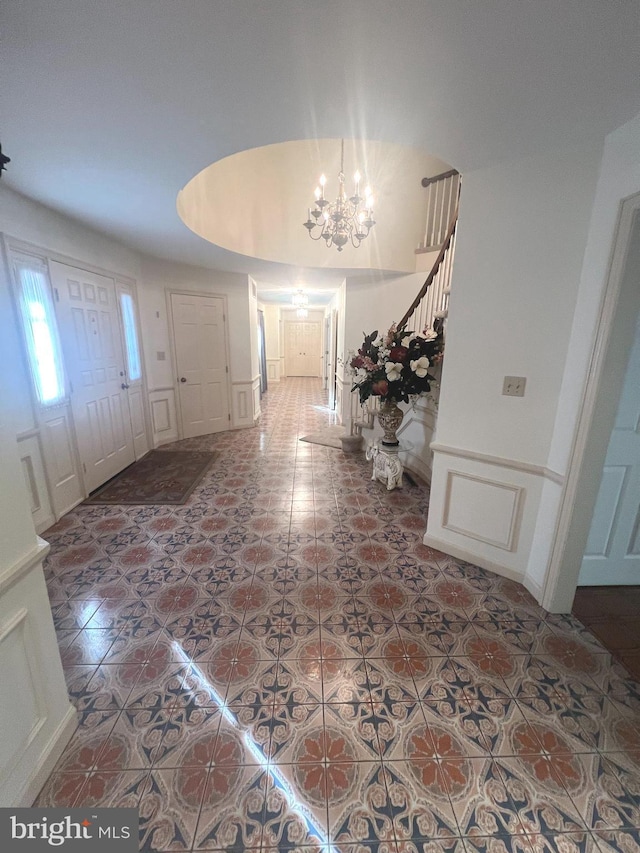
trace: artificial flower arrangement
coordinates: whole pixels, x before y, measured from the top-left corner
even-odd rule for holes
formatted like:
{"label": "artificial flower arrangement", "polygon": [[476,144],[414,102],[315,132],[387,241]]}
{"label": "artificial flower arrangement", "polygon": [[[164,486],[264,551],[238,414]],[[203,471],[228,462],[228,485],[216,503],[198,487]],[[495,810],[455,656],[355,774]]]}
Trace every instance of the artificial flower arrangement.
{"label": "artificial flower arrangement", "polygon": [[366,335],[363,344],[349,362],[354,378],[353,391],[358,391],[361,405],[371,396],[377,396],[384,402],[406,402],[429,393],[435,377],[428,371],[442,360],[444,343],[442,319],[435,319],[434,328],[418,333],[396,328],[395,322],[384,337],[378,335],[377,329],[370,335]]}

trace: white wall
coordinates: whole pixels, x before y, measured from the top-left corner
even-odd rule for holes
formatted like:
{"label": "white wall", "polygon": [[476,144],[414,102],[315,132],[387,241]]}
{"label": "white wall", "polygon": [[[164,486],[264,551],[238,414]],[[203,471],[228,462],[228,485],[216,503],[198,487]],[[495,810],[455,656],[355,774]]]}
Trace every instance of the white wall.
{"label": "white wall", "polygon": [[[248,277],[153,259],[136,253],[114,240],[4,187],[0,187],[0,231],[9,242],[32,246],[43,254],[71,264],[135,281],[140,312],[141,338],[148,390],[148,413],[154,446],[178,439],[177,405],[168,322],[166,292],[169,288],[226,295],[228,310],[232,427],[252,426],[257,416],[255,387],[257,370],[251,360],[256,356],[245,345],[250,317]],[[27,455],[36,472],[40,472],[37,478],[39,509],[34,512],[34,519],[41,520],[38,529],[43,531],[54,519],[45,473],[44,457],[49,455],[47,426],[37,414],[32,404],[28,371],[11,299],[7,266],[3,263],[0,272],[0,333],[10,355],[8,362],[13,366],[7,377],[9,388],[3,404],[9,411],[15,433],[22,443],[21,455]]]}
{"label": "white wall", "polygon": [[281,328],[280,317],[280,306],[272,304],[264,304],[265,336],[265,349],[267,365],[267,379],[269,384],[280,381],[281,375],[281,359],[283,355],[280,337]]}
{"label": "white wall", "polygon": [[252,278],[248,276],[248,299],[247,324],[249,335],[252,409],[252,418],[254,423],[259,417],[261,412],[260,393],[260,368],[258,346],[258,313],[257,284]]}
{"label": "white wall", "polygon": [[[55,515],[67,510],[82,497],[79,472],[73,453],[65,453],[65,471],[49,470],[49,486],[45,474],[45,457],[54,458],[60,446],[68,447],[73,441],[69,407],[58,407],[54,410],[37,411],[32,402],[31,385],[25,354],[10,293],[8,266],[3,262],[0,272],[0,334],[8,351],[7,391],[2,404],[8,412],[19,443],[19,456],[34,475],[29,484],[34,523],[39,531],[45,530],[55,519]],[[60,260],[112,272],[119,277],[140,278],[140,256],[106,236],[2,186],[0,190],[0,229],[7,244],[23,243],[45,257],[54,255]],[[55,486],[58,473],[67,484],[59,489]]]}
{"label": "white wall", "polygon": [[[15,238],[72,258],[85,261],[91,265],[108,269],[126,276],[139,277],[140,260],[138,255],[115,241],[5,187],[0,185],[0,232],[6,236]],[[17,432],[32,428],[35,424],[30,400],[28,376],[12,308],[7,310],[10,301],[7,293],[0,315],[0,331],[3,338],[7,337],[12,352],[10,386],[10,394],[4,404],[10,403],[12,415]],[[4,263],[0,272],[0,287],[4,292],[8,291],[9,284]]]}
{"label": "white wall", "polygon": [[[601,473],[608,436],[595,436],[601,447],[599,456],[593,443],[587,445],[582,461],[573,457],[572,452],[578,431],[584,394],[589,377],[591,357],[607,285],[612,251],[622,201],[640,192],[640,115],[607,136],[591,216],[581,276],[562,380],[561,398],[554,425],[548,463],[565,472],[570,464],[580,465],[581,471],[571,469],[568,473],[577,480],[555,496],[557,510],[554,522],[560,532],[551,554],[541,561],[545,606],[557,610],[567,610],[571,605],[587,538]],[[621,375],[624,369],[623,356],[629,351],[627,346],[616,367]],[[625,326],[633,328],[633,316],[626,318]],[[623,330],[616,325],[613,334],[619,337]],[[579,501],[572,500],[573,489],[581,496]]]}
{"label": "white wall", "polygon": [[376,329],[381,333],[386,332],[393,322],[398,322],[406,312],[425,280],[425,274],[420,272],[387,279],[373,278],[367,281],[346,277],[345,312],[345,350],[357,350],[364,340],[364,334],[369,334]]}
{"label": "white wall", "polygon": [[210,270],[144,257],[141,260],[141,279],[138,286],[142,339],[153,420],[154,405],[162,413],[169,411],[171,415],[170,429],[154,430],[155,443],[175,440],[178,436],[178,426],[176,418],[176,378],[173,373],[170,321],[168,314],[167,292],[174,290],[225,296],[228,308],[227,327],[230,357],[230,372],[232,425],[236,428],[253,425],[255,418],[252,389],[254,374],[252,347],[247,346],[249,334],[249,276]]}
{"label": "white wall", "polygon": [[[601,153],[600,145],[588,144],[464,175],[437,429],[429,519],[425,543],[527,582],[534,594],[541,596],[542,580],[537,568],[545,565],[544,550],[549,548],[554,512],[549,513],[550,490],[560,488],[566,470],[550,468],[552,443],[563,379]],[[527,377],[525,398],[502,397],[502,382],[505,374]]]}
{"label": "white wall", "polygon": [[[285,355],[285,345],[288,338],[288,334],[287,323],[316,323],[319,327],[317,362],[314,357],[314,368],[318,371],[312,375],[318,376],[322,376],[323,358],[322,351],[324,328],[324,319],[325,309],[320,309],[308,308],[308,315],[304,320],[300,320],[296,314],[297,309],[292,307],[286,307],[282,306],[280,309],[280,318],[281,344],[283,356]],[[289,368],[286,361],[286,357],[283,357],[281,368],[281,376],[289,375],[287,372]]]}
{"label": "white wall", "polygon": [[0,359],[5,368],[0,375],[0,679],[3,686],[0,697],[0,806],[30,805],[71,735],[76,725],[75,713],[68,700],[41,563],[46,553],[46,544],[36,536],[31,507],[16,443],[16,432],[33,418],[29,398],[16,392],[16,374],[23,381],[28,381],[21,361],[15,333],[10,327],[14,319],[4,264],[0,282]]}

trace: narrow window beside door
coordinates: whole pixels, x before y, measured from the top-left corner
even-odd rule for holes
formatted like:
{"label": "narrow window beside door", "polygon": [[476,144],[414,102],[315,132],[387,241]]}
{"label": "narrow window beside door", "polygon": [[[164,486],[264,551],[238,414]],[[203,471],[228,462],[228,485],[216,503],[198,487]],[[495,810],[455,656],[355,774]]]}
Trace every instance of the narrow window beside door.
{"label": "narrow window beside door", "polygon": [[44,406],[55,405],[65,399],[65,383],[61,349],[58,333],[47,268],[45,264],[35,257],[15,260],[16,281],[18,293],[18,303],[26,345],[30,369],[38,402]]}
{"label": "narrow window beside door", "polygon": [[120,299],[127,357],[128,377],[129,381],[135,381],[141,378],[141,369],[139,348],[136,324],[135,307],[131,295],[127,293],[120,293]]}

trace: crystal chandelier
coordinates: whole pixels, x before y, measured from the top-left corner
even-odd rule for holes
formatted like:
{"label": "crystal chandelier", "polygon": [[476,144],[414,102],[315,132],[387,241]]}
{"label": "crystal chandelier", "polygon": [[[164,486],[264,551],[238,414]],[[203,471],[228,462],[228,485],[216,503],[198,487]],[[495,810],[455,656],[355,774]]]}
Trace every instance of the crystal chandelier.
{"label": "crystal chandelier", "polygon": [[347,198],[344,183],[344,139],[341,143],[341,166],[338,178],[338,193],[336,201],[331,203],[325,197],[326,176],[322,175],[315,191],[315,209],[308,208],[308,219],[303,224],[312,239],[316,240],[323,239],[328,247],[334,245],[340,253],[348,241],[357,249],[375,224],[373,217],[373,198],[370,187],[366,186],[364,198],[359,195],[361,176],[357,170],[354,176],[354,195]]}

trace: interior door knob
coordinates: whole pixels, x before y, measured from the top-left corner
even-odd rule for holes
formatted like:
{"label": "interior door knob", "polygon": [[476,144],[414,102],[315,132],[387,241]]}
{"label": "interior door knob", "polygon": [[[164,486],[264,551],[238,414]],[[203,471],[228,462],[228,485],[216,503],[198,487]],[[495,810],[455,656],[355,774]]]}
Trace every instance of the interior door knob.
{"label": "interior door knob", "polygon": [[181,383],[186,383],[187,381],[188,380],[184,377],[181,377],[180,380]]}
{"label": "interior door knob", "polygon": [[129,385],[125,383],[121,383],[121,389],[124,390],[128,389],[129,387]]}

